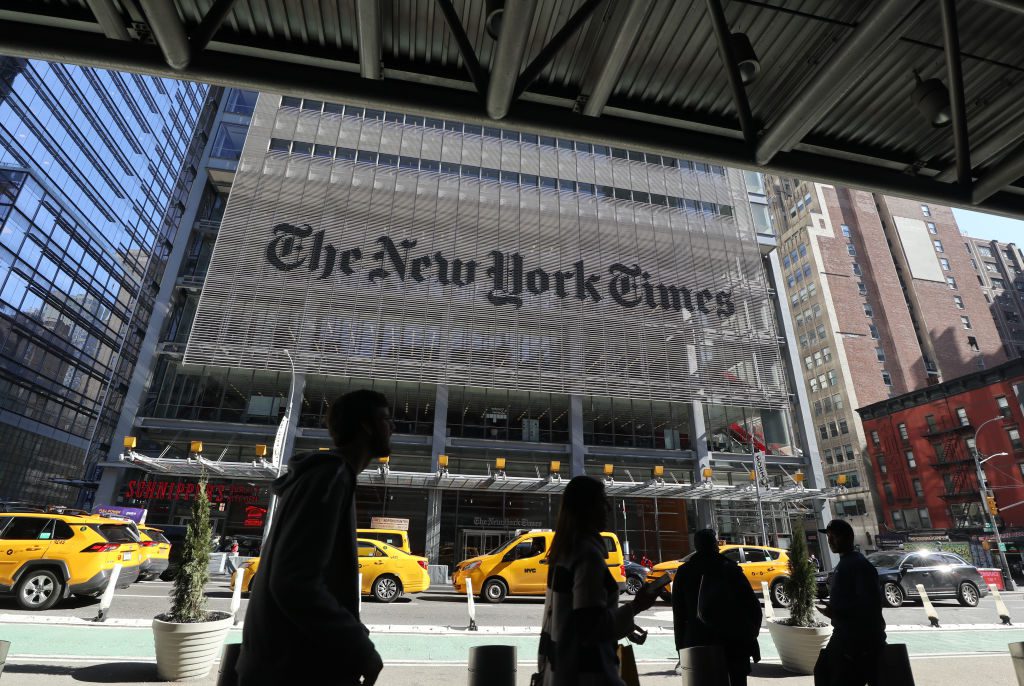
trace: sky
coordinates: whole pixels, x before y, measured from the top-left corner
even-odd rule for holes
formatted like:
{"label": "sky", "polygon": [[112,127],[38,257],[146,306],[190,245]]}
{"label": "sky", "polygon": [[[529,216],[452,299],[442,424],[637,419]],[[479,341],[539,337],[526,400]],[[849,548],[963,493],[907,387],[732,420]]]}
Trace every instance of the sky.
{"label": "sky", "polygon": [[963,233],[972,237],[994,240],[1007,243],[1017,243],[1019,247],[1024,247],[1024,221],[953,208],[953,212],[959,227]]}

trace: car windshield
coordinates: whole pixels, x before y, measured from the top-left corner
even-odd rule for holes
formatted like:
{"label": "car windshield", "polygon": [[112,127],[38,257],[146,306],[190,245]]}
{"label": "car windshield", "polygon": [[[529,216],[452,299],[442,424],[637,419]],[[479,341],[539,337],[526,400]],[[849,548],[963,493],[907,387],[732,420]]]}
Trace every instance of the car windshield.
{"label": "car windshield", "polygon": [[161,543],[171,543],[161,532],[154,529],[142,529],[142,531],[154,541]]}
{"label": "car windshield", "polygon": [[120,524],[101,524],[93,526],[107,541],[117,543],[133,543],[139,541],[129,526]]}
{"label": "car windshield", "polygon": [[868,561],[872,563],[875,567],[897,567],[904,556],[904,553],[875,553],[867,556]]}
{"label": "car windshield", "polygon": [[510,538],[505,541],[500,545],[487,553],[485,555],[493,555],[497,554],[508,547],[512,543],[518,539],[518,536]]}

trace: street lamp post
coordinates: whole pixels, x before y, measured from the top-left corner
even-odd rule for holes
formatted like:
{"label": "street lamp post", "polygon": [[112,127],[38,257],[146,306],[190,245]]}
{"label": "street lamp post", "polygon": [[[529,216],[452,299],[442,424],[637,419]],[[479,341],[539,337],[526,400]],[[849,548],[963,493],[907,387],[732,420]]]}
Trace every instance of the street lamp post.
{"label": "street lamp post", "polygon": [[1006,558],[1004,549],[995,515],[989,509],[985,476],[981,464],[991,458],[1007,453],[997,453],[981,458],[977,440],[981,429],[989,423],[1002,420],[1003,416],[997,416],[983,422],[974,433],[974,448],[972,455],[975,464],[981,502],[982,512],[988,520],[992,528],[997,545],[997,551],[1006,590],[1016,590],[1016,585],[1010,573]]}

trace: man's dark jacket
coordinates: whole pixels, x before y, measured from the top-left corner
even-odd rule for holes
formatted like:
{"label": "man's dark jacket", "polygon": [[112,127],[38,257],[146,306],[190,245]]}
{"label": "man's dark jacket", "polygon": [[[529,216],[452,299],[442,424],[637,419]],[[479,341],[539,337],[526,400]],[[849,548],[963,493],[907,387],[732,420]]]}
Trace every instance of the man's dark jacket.
{"label": "man's dark jacket", "polygon": [[[761,605],[739,565],[716,552],[698,552],[678,569],[673,582],[672,601],[676,650],[697,646],[722,645],[731,670],[738,665],[749,665],[750,658],[761,659],[757,639],[762,617]],[[701,579],[705,575],[718,581],[727,599],[724,607],[718,609],[719,617],[725,619],[715,627],[698,620],[698,601]],[[723,624],[729,628],[723,631]]]}
{"label": "man's dark jacket", "polygon": [[337,453],[323,451],[296,455],[288,464],[288,473],[272,484],[279,498],[268,541],[262,551],[259,569],[253,583],[243,629],[243,644],[237,668],[241,685],[300,683],[344,684],[355,683],[359,668],[375,650],[360,619],[354,496],[356,477],[354,467]]}

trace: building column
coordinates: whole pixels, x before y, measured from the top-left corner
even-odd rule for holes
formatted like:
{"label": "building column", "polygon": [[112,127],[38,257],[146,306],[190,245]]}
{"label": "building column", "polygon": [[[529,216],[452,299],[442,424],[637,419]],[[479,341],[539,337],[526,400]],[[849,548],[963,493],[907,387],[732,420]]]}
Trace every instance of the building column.
{"label": "building column", "polygon": [[[708,447],[707,433],[702,402],[693,400],[690,404],[691,410],[691,443],[697,458],[694,475],[694,484],[702,481],[704,468],[711,466],[711,453]],[[696,529],[715,528],[713,505],[710,500],[697,499],[696,504],[698,521]]]}
{"label": "building column", "polygon": [[585,474],[585,454],[582,405],[583,399],[581,395],[569,395],[569,420],[571,451],[571,477]]}
{"label": "building column", "polygon": [[[438,455],[445,454],[447,437],[448,387],[444,385],[437,385],[435,395],[434,410],[435,414],[432,439],[431,468],[436,473],[439,468]],[[439,555],[440,537],[442,490],[434,488],[428,492],[425,552],[428,561],[436,564]]]}
{"label": "building column", "polygon": [[[785,296],[786,284],[783,279],[778,250],[772,250],[767,257],[766,271],[773,289],[778,295],[774,299],[776,320],[783,336],[783,361],[788,383],[796,400],[790,404],[795,431],[794,444],[802,453],[808,487],[823,489],[829,487],[823,472],[806,386],[803,381],[801,361],[795,343],[797,336],[794,330],[788,301]],[[831,508],[826,499],[811,501],[810,506],[814,512],[816,528],[823,530],[832,519]],[[824,534],[817,536],[818,547],[817,555],[827,570],[839,561],[833,557]]]}

